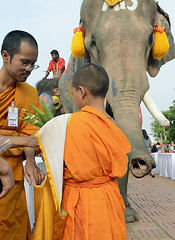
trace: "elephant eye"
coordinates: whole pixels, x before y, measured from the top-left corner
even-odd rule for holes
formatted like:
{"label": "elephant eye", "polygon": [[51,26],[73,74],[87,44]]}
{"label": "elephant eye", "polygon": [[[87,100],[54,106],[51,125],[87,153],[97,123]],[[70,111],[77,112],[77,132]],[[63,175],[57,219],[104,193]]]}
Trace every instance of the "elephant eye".
{"label": "elephant eye", "polygon": [[96,40],[95,41],[95,37],[91,36],[91,40],[89,50],[89,52],[91,59],[92,62],[98,62],[99,60],[99,52]]}
{"label": "elephant eye", "polygon": [[96,42],[94,37],[92,35],[91,40],[91,47],[92,47],[96,46]]}
{"label": "elephant eye", "polygon": [[92,41],[91,45],[94,46],[96,46],[96,42],[94,41]]}
{"label": "elephant eye", "polygon": [[154,34],[152,33],[149,37],[149,45],[153,45],[154,41]]}

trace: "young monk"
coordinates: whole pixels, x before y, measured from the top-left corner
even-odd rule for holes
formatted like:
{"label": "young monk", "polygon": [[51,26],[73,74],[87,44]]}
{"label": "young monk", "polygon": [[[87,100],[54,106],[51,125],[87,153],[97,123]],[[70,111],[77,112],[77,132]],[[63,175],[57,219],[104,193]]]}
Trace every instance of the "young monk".
{"label": "young monk", "polygon": [[[73,75],[72,84],[72,91],[73,99],[80,111],[72,114],[68,121],[64,152],[64,183],[62,203],[62,208],[66,210],[68,214],[62,238],[57,239],[70,240],[122,240],[126,239],[126,231],[124,215],[125,206],[118,187],[117,181],[114,177],[119,178],[123,177],[127,170],[128,160],[127,153],[131,151],[131,146],[127,138],[124,134],[114,123],[109,115],[105,112],[104,105],[105,96],[108,90],[109,82],[108,76],[106,72],[100,65],[89,63],[84,65]],[[46,135],[45,147],[51,141],[49,137],[50,132],[53,127],[49,129],[49,122],[42,134],[40,131],[41,140],[45,133]],[[57,150],[52,149],[52,146],[58,137],[57,131],[54,127],[54,140],[51,146],[52,152]],[[36,228],[41,229],[41,224],[38,228],[36,220]],[[55,118],[53,121],[57,121]]]}
{"label": "young monk", "polygon": [[64,233],[63,239],[89,239],[94,240],[98,239],[111,240],[113,239],[120,240],[126,239],[126,232],[124,214],[124,203],[121,197],[117,183],[114,177],[120,178],[124,176],[127,170],[128,159],[127,156],[131,149],[130,143],[122,131],[111,121],[111,117],[106,114],[104,107],[104,100],[108,90],[109,82],[108,75],[102,67],[93,63],[89,63],[80,68],[73,76],[72,85],[72,93],[74,102],[81,111],[76,113],[72,114],[70,122],[67,128],[65,147],[64,159],[66,167],[64,173],[65,186],[62,205],[64,209],[68,212],[68,216]]}

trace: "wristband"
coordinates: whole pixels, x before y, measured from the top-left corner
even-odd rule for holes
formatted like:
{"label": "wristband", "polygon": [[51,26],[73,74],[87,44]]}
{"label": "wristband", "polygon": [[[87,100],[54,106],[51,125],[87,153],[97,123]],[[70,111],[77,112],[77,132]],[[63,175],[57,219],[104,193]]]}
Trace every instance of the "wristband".
{"label": "wristband", "polygon": [[11,147],[12,147],[12,143],[11,143],[10,139],[8,139],[5,141],[4,142],[3,137],[1,137],[0,140],[0,154],[1,154],[7,150]]}

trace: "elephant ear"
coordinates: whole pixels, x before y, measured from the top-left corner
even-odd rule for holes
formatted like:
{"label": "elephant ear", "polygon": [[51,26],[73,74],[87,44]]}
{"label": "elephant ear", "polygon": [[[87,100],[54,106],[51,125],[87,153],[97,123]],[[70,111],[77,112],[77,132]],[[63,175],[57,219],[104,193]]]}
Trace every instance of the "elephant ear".
{"label": "elephant ear", "polygon": [[163,9],[157,4],[156,3],[157,8],[154,25],[158,24],[158,25],[167,27],[166,28],[166,33],[170,46],[169,50],[167,55],[163,57],[160,61],[153,58],[152,56],[152,52],[150,53],[148,61],[148,68],[147,70],[149,74],[151,77],[155,77],[158,73],[160,69],[161,66],[167,62],[175,58],[175,46],[173,37],[171,31],[171,25],[169,17],[167,13],[165,13]]}

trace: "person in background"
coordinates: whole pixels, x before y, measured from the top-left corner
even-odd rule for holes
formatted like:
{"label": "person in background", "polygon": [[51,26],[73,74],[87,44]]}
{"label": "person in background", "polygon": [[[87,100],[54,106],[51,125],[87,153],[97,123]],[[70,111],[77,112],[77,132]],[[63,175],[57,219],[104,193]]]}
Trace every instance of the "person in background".
{"label": "person in background", "polygon": [[60,78],[65,69],[65,61],[64,59],[59,57],[59,54],[57,50],[52,50],[50,54],[51,54],[52,59],[49,63],[49,66],[44,77],[42,78],[45,79],[46,79],[52,70],[53,74],[53,78]]}
{"label": "person in background", "polygon": [[[24,114],[22,108],[32,112],[31,104],[40,109],[41,110],[41,105],[37,94],[37,90],[25,82],[32,71],[38,67],[36,63],[38,55],[38,45],[34,37],[25,31],[15,30],[8,33],[5,37],[2,44],[1,53],[3,61],[3,65],[0,71],[0,134],[5,138],[9,139],[16,148],[12,148],[7,150],[0,155],[0,157],[7,161],[10,165],[12,169],[14,177],[14,185],[6,197],[0,199],[0,239],[7,240],[27,240],[31,239],[31,231],[28,214],[24,185],[24,181],[23,160],[26,159],[25,175],[27,180],[31,185],[31,178],[34,184],[40,184],[43,180],[45,176],[35,164],[35,155],[36,153],[34,147],[39,145],[30,145],[29,136],[38,129],[38,128],[20,119]],[[26,139],[22,137],[27,136]]]}
{"label": "person in background", "polygon": [[161,153],[161,149],[162,147],[161,143],[157,142],[156,144],[157,150],[158,148],[158,153]]}
{"label": "person in background", "polygon": [[152,148],[151,153],[155,153],[158,152],[158,149],[154,143],[152,146]]}
{"label": "person in background", "polygon": [[170,150],[171,153],[174,153],[175,151],[175,146],[173,141],[171,141]]}
{"label": "person in background", "polygon": [[[142,131],[144,138],[147,149],[150,154],[152,151],[152,143],[150,138],[147,134],[147,133],[145,129],[142,129]],[[152,169],[151,168],[151,172],[150,174],[154,179],[155,176]]]}

